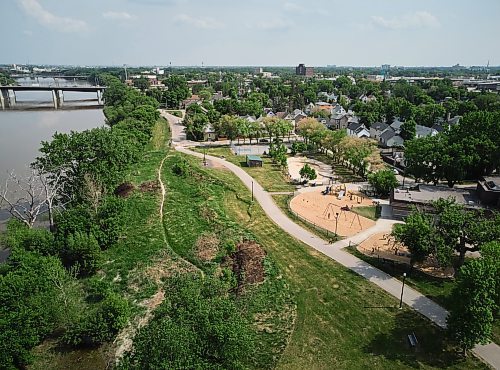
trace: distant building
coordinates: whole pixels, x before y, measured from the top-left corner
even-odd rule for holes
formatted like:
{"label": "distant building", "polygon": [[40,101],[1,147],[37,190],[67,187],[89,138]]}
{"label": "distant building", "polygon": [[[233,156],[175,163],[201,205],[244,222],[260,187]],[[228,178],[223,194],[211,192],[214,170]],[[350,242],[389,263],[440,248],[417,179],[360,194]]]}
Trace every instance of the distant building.
{"label": "distant building", "polygon": [[299,64],[296,68],[296,75],[306,76],[307,77],[312,77],[314,74],[314,68],[312,67],[306,67],[305,64]]}
{"label": "distant building", "polygon": [[257,75],[262,74],[263,72],[263,68],[261,67],[256,68],[254,70],[254,74]]}
{"label": "distant building", "polygon": [[246,159],[247,166],[252,167],[262,167],[263,163],[262,159],[258,156],[254,155],[248,155],[247,154]]}

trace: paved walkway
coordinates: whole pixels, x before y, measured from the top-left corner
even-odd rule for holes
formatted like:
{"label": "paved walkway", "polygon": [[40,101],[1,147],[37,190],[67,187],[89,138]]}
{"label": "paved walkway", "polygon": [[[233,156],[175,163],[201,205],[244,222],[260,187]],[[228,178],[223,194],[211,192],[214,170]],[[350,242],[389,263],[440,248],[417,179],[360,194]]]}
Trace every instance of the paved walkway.
{"label": "paved walkway", "polygon": [[[388,232],[397,221],[385,219],[379,219],[374,226],[346,239],[330,244],[298,225],[286,216],[274,202],[270,194],[263,189],[250,175],[240,167],[220,158],[207,155],[207,158],[224,166],[233,172],[244,184],[249,190],[253,187],[254,197],[259,203],[268,217],[284,230],[294,237],[369,280],[399,300],[403,284],[398,280],[347,252],[342,249],[352,244],[358,244],[375,233]],[[403,302],[442,328],[446,328],[446,318],[448,314],[446,310],[411,287],[405,286]],[[492,342],[486,345],[475,346],[474,353],[495,369],[500,369],[500,347]],[[179,144],[176,148],[180,152],[202,158],[203,154],[192,151]],[[183,144],[181,140],[174,139],[174,141]]]}

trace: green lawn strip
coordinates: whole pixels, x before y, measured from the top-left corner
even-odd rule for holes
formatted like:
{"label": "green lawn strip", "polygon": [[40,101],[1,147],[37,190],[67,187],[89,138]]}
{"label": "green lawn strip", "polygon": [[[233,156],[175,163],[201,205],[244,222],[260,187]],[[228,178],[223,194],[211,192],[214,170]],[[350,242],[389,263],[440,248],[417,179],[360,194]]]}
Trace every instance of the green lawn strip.
{"label": "green lawn strip", "polygon": [[[172,171],[172,166],[179,161],[179,156],[171,156],[165,161],[162,176],[167,192],[164,207],[164,226],[168,244],[175,252],[207,273],[211,273],[219,268],[219,261],[228,253],[220,248],[215,262],[201,260],[196,251],[197,240],[203,235],[214,234],[220,238],[221,245],[230,240],[256,239],[253,235],[227,215],[224,205],[226,193],[235,193],[231,186],[226,184],[223,180],[213,176],[213,172],[200,166],[201,161],[190,156],[183,156],[189,164],[189,174],[182,176],[175,175]],[[286,344],[291,331],[294,317],[295,307],[288,285],[270,257],[265,260],[266,278],[263,283],[252,287],[239,296],[236,301],[242,313],[255,327],[256,338],[254,355],[248,366],[252,368],[271,368],[275,366]],[[249,201],[242,205],[248,208]]]}
{"label": "green lawn strip", "polygon": [[[460,359],[445,343],[444,332],[410,309],[397,310],[397,300],[356,274],[342,267],[335,262],[294,239],[267,218],[257,203],[248,206],[250,194],[239,180],[226,172],[208,169],[226,182],[234,191],[226,191],[225,202],[228,215],[240,224],[252,231],[276,262],[294,291],[298,314],[292,338],[280,361],[278,368],[328,368],[355,369],[366,368],[375,369],[428,368],[455,368],[460,369],[487,368],[475,358]],[[413,332],[419,337],[420,347],[416,352],[409,348],[406,335]]]}
{"label": "green lawn strip", "polygon": [[376,206],[362,206],[358,207],[354,207],[350,210],[366,218],[376,221],[380,216],[380,212]]}
{"label": "green lawn strip", "polygon": [[277,206],[283,210],[287,215],[290,218],[295,222],[301,226],[305,228],[314,234],[328,241],[336,241],[341,239],[341,237],[335,238],[334,233],[320,227],[316,226],[309,222],[304,220],[296,215],[294,212],[292,212],[289,206],[289,202],[293,196],[291,195],[283,195],[277,194],[272,196]]}

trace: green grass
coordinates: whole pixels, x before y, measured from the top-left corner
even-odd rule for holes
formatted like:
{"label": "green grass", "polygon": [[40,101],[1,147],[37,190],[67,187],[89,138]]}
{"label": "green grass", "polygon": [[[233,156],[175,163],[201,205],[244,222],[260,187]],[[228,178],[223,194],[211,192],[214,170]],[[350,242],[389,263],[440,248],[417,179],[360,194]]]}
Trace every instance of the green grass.
{"label": "green grass", "polygon": [[355,213],[359,214],[359,215],[372,220],[376,221],[380,216],[380,210],[378,207],[374,206],[362,206],[358,207],[353,207],[352,210]]}
{"label": "green grass", "polygon": [[333,233],[327,230],[320,227],[316,226],[309,222],[305,221],[290,210],[289,203],[290,199],[294,196],[290,195],[285,195],[277,194],[272,196],[277,206],[281,209],[286,213],[288,217],[301,226],[305,228],[314,234],[328,241],[332,241],[332,242],[342,239],[339,237],[335,238]]}
{"label": "green grass", "polygon": [[[439,368],[470,369],[486,367],[472,357],[461,359],[448,345],[441,330],[408,308],[401,311],[397,309],[397,300],[357,275],[294,239],[267,218],[258,204],[249,202],[250,195],[241,182],[231,174],[215,170],[208,170],[229,185],[234,190],[225,192],[225,205],[229,216],[253,233],[277,264],[290,284],[297,303],[297,318],[291,339],[277,368],[298,369],[363,369]],[[419,350],[415,352],[408,348],[406,335],[414,331],[421,342]]]}
{"label": "green grass", "polygon": [[246,155],[234,155],[229,147],[225,146],[209,148],[204,149],[202,146],[194,149],[202,154],[206,149],[206,153],[215,156],[224,156],[226,160],[239,166],[245,170],[250,175],[267,191],[272,192],[292,192],[295,190],[295,186],[290,183],[284,170],[278,165],[273,163],[270,157],[261,155],[263,162],[263,167],[248,167],[246,163]]}

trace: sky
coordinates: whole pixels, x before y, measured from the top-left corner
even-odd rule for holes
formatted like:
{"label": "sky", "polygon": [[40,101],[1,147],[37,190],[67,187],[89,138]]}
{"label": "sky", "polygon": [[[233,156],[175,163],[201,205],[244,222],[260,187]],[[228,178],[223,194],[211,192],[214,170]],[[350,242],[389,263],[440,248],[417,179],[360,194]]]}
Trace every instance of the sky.
{"label": "sky", "polygon": [[185,65],[266,66],[292,66],[301,63],[311,66],[341,65],[362,66],[378,66],[382,64],[416,66],[487,65],[500,65],[500,0],[256,0],[0,0],[0,31],[3,36],[0,46],[0,63],[82,65],[138,65],[181,66]]}

